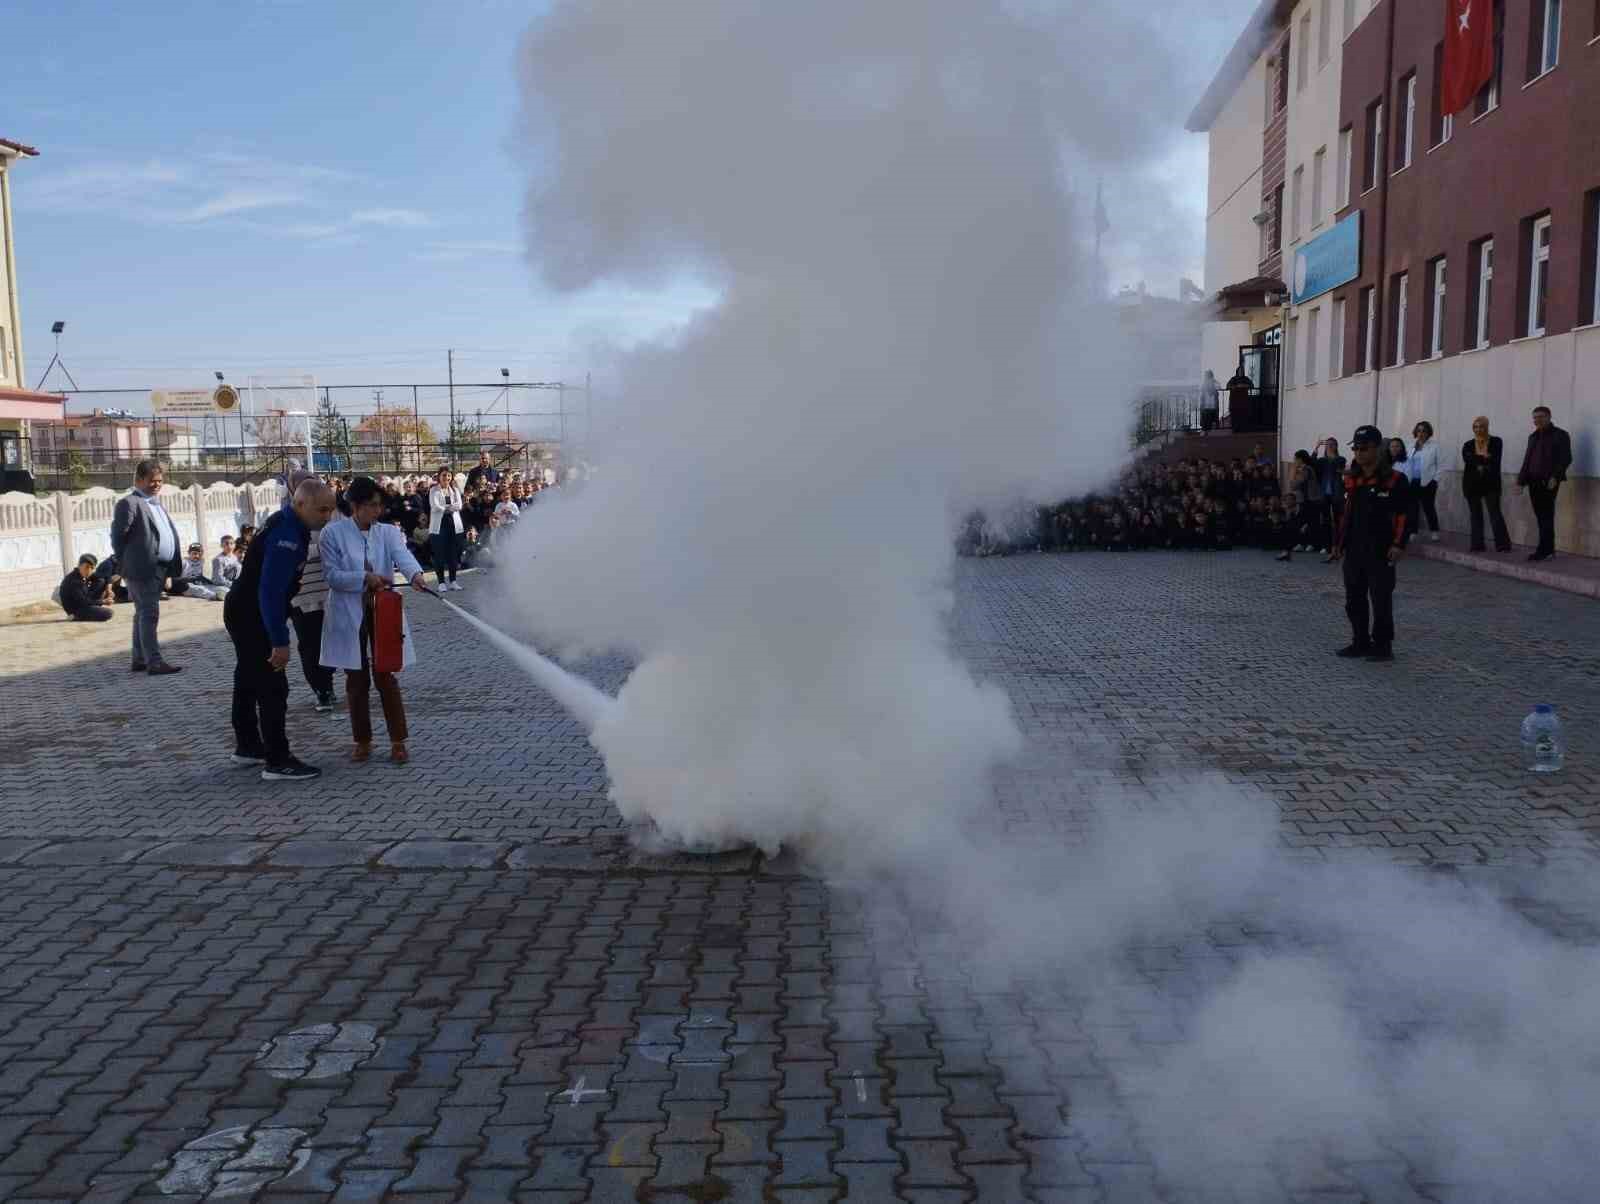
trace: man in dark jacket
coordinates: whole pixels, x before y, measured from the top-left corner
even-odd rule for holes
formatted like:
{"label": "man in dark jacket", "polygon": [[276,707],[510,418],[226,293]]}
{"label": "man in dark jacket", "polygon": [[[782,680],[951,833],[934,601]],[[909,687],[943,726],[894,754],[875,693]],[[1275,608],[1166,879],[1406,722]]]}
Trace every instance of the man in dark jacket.
{"label": "man in dark jacket", "polygon": [[290,752],[286,727],[288,687],[285,671],[290,658],[289,612],[308,554],[311,532],[320,530],[332,518],[336,507],[333,489],[317,478],[300,483],[291,499],[265,523],[250,544],[237,581],[224,603],[224,621],[236,653],[231,717],[237,740],[233,761],[238,764],[262,765],[262,780],[302,781],[317,777],[320,771],[295,759]]}
{"label": "man in dark jacket", "polygon": [[1572,462],[1571,440],[1567,431],[1553,425],[1550,408],[1541,405],[1532,411],[1534,430],[1529,436],[1524,459],[1517,477],[1517,493],[1528,490],[1538,526],[1539,539],[1536,551],[1527,558],[1531,561],[1544,561],[1555,554],[1555,534],[1554,519],[1557,493]]}
{"label": "man in dark jacket", "polygon": [[1352,439],[1353,464],[1345,477],[1345,508],[1336,536],[1331,558],[1343,561],[1347,614],[1352,625],[1353,641],[1336,654],[1344,658],[1364,657],[1371,662],[1392,662],[1395,565],[1403,555],[1407,507],[1407,480],[1383,457],[1384,438],[1375,426],[1358,427]]}
{"label": "man in dark jacket", "polygon": [[100,622],[110,620],[113,611],[105,603],[110,600],[110,585],[94,574],[99,561],[94,555],[86,553],[80,557],[77,566],[65,576],[60,585],[58,593],[61,606],[73,621],[88,622]]}

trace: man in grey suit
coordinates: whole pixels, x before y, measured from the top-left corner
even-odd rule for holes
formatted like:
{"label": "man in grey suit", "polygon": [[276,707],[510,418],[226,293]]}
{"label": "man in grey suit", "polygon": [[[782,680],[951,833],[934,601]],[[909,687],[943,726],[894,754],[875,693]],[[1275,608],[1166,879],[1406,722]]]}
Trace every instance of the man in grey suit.
{"label": "man in grey suit", "polygon": [[117,503],[110,538],[125,585],[135,606],[132,636],[132,671],[158,675],[176,674],[181,669],[163,660],[157,636],[160,598],[164,582],[168,576],[181,576],[182,562],[181,545],[176,525],[158,499],[164,479],[163,465],[157,460],[142,460],[135,466],[135,489]]}

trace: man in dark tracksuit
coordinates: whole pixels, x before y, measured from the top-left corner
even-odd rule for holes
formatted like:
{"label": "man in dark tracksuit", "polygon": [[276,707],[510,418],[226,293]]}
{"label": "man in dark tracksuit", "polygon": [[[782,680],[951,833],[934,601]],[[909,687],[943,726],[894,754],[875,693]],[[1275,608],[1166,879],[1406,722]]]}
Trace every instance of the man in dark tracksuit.
{"label": "man in dark tracksuit", "polygon": [[1362,657],[1375,662],[1392,662],[1393,602],[1397,563],[1404,551],[1407,504],[1407,479],[1383,457],[1384,438],[1375,426],[1357,428],[1352,441],[1353,462],[1344,479],[1345,505],[1331,557],[1343,561],[1347,614],[1352,625],[1353,641],[1336,654],[1346,658]]}
{"label": "man in dark tracksuit", "polygon": [[236,651],[231,720],[238,740],[233,759],[238,764],[262,765],[262,780],[306,780],[317,777],[320,771],[295,759],[290,753],[286,729],[288,686],[285,672],[290,654],[288,607],[296,592],[308,552],[311,532],[325,526],[335,511],[334,492],[320,480],[301,482],[290,500],[262,526],[250,543],[240,574],[224,604],[225,624]]}

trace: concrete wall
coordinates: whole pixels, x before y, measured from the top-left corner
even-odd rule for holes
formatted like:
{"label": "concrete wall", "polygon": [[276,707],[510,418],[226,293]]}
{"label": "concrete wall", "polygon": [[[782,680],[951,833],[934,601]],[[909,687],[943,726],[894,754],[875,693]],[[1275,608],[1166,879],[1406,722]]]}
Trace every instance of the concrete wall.
{"label": "concrete wall", "polygon": [[1512,486],[1531,426],[1530,412],[1536,404],[1550,405],[1556,422],[1573,436],[1574,464],[1558,499],[1557,544],[1561,551],[1600,557],[1600,325],[1562,334],[1518,341],[1485,349],[1286,390],[1283,405],[1284,457],[1330,434],[1346,444],[1355,426],[1374,420],[1374,389],[1379,386],[1375,420],[1384,433],[1407,436],[1417,420],[1426,419],[1434,425],[1444,474],[1439,493],[1440,520],[1447,530],[1466,533],[1470,524],[1460,489],[1460,445],[1470,436],[1471,418],[1483,414],[1506,445],[1503,503],[1514,541],[1530,545],[1536,542],[1536,529],[1528,502],[1513,495]]}
{"label": "concrete wall", "polygon": [[1205,288],[1211,292],[1255,276],[1260,254],[1260,231],[1253,218],[1261,210],[1262,143],[1268,73],[1264,56],[1256,61],[1212,126],[1209,139]]}

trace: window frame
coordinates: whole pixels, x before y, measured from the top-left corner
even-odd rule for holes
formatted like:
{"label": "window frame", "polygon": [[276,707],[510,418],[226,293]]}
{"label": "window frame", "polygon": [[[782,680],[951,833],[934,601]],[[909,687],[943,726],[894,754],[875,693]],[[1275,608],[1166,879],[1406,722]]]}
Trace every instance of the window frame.
{"label": "window frame", "polygon": [[1557,68],[1560,60],[1560,42],[1562,27],[1562,0],[1534,0],[1534,19],[1530,24],[1530,41],[1528,67],[1528,82],[1532,83]]}
{"label": "window frame", "polygon": [[[1586,193],[1584,200],[1584,238],[1581,254],[1580,288],[1584,303],[1588,308],[1583,325],[1600,325],[1600,187]],[[1597,12],[1597,26],[1600,26],[1600,12]],[[1600,9],[1600,0],[1595,1]]]}
{"label": "window frame", "polygon": [[1318,56],[1318,70],[1325,68],[1330,61],[1331,55],[1332,25],[1332,8],[1333,0],[1320,0],[1320,8],[1318,16],[1319,39]]}
{"label": "window frame", "polygon": [[1327,147],[1323,146],[1314,153],[1312,163],[1312,186],[1311,229],[1315,230],[1321,227],[1327,218],[1323,208],[1323,199],[1326,171]]}
{"label": "window frame", "polygon": [[1296,165],[1291,175],[1291,186],[1289,198],[1290,210],[1290,233],[1289,244],[1295,244],[1301,240],[1304,214],[1304,164]]}
{"label": "window frame", "polygon": [[1296,48],[1295,64],[1297,76],[1295,89],[1297,94],[1304,91],[1308,82],[1310,63],[1311,15],[1308,11],[1302,17],[1298,28],[1299,36]]}
{"label": "window frame", "polygon": [[1414,157],[1417,74],[1414,68],[1399,81],[1402,92],[1403,103],[1401,125],[1397,130],[1396,160],[1393,170],[1397,173],[1411,166]]}
{"label": "window frame", "polygon": [[[1553,245],[1553,229],[1552,214],[1547,213],[1532,219],[1527,250],[1528,258],[1528,301],[1526,313],[1526,338],[1544,337],[1548,329],[1548,296],[1549,270]],[[1540,246],[1540,232],[1547,233],[1545,244]],[[1545,302],[1542,322],[1539,313],[1541,300]]]}
{"label": "window frame", "polygon": [[1440,358],[1445,354],[1445,346],[1448,276],[1448,257],[1441,255],[1428,263],[1429,284],[1428,303],[1429,359]]}
{"label": "window frame", "polygon": [[1406,365],[1405,348],[1409,299],[1409,270],[1403,270],[1392,275],[1391,292],[1393,299],[1393,317],[1392,321],[1393,355],[1390,366],[1398,368]]}
{"label": "window frame", "polygon": [[1335,212],[1344,209],[1350,204],[1353,167],[1354,124],[1342,128],[1339,133],[1339,160],[1336,166],[1338,176]]}
{"label": "window frame", "polygon": [[1304,356],[1305,382],[1308,386],[1318,383],[1317,371],[1318,367],[1317,345],[1320,332],[1322,306],[1315,306],[1309,312],[1309,319],[1307,327],[1307,342]]}
{"label": "window frame", "polygon": [[1385,157],[1383,152],[1384,136],[1384,102],[1381,97],[1366,106],[1365,133],[1368,143],[1364,166],[1362,194],[1366,193],[1377,187],[1385,173]]}
{"label": "window frame", "polygon": [[1475,309],[1471,320],[1471,340],[1474,349],[1485,349],[1491,345],[1491,328],[1494,275],[1495,241],[1494,236],[1487,236],[1473,243],[1473,257],[1476,267]]}
{"label": "window frame", "polygon": [[1493,24],[1494,64],[1490,80],[1485,83],[1474,100],[1474,123],[1500,108],[1503,90],[1504,44],[1504,0],[1492,0],[1491,17]]}
{"label": "window frame", "polygon": [[1369,285],[1360,289],[1358,295],[1358,372],[1370,372],[1375,369],[1377,353],[1376,306],[1376,285]]}
{"label": "window frame", "polygon": [[1345,297],[1337,297],[1332,302],[1330,314],[1330,342],[1328,376],[1329,381],[1340,379],[1344,374],[1344,326],[1347,310]]}
{"label": "window frame", "polygon": [[1299,316],[1290,317],[1285,333],[1283,353],[1287,361],[1284,365],[1283,379],[1287,382],[1287,387],[1293,388],[1299,383],[1296,373],[1299,339]]}

